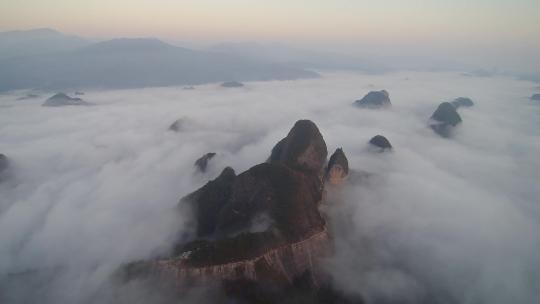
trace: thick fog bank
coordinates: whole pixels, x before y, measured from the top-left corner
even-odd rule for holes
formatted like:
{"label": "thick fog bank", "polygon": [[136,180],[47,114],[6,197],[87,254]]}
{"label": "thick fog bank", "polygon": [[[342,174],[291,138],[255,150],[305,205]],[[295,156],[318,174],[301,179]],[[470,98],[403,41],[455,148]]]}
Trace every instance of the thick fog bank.
{"label": "thick fog bank", "polygon": [[[42,92],[39,98],[16,100],[27,92],[0,95],[0,152],[9,157],[9,166],[0,183],[0,303],[40,302],[45,303],[107,301],[102,298],[108,277],[122,263],[164,254],[179,231],[189,231],[189,215],[172,212],[179,198],[213,178],[227,165],[240,172],[265,160],[276,142],[285,136],[296,120],[306,118],[316,122],[331,152],[342,146],[352,169],[376,173],[368,180],[328,194],[335,207],[331,207],[332,228],[336,238],[336,254],[326,264],[339,288],[364,295],[367,303],[533,303],[540,295],[540,187],[540,105],[527,98],[535,92],[533,83],[498,77],[473,77],[452,73],[408,73],[373,76],[346,73],[324,74],[320,79],[274,82],[248,82],[244,88],[223,88],[216,84],[197,86],[192,91],[178,87],[86,92],[82,99],[95,105],[48,108],[40,105],[55,92]],[[461,96],[471,97],[476,106],[457,110],[463,119],[452,138],[441,138],[425,125],[439,103]],[[393,107],[377,110],[353,108],[352,103],[371,90],[388,90]],[[380,133],[388,138],[394,148],[392,152],[374,153],[366,147],[370,138]],[[155,303],[160,297],[137,288],[125,289],[130,291],[118,300]],[[204,174],[195,172],[193,163],[206,152],[216,152]],[[182,118],[179,132],[167,131],[170,124]]]}

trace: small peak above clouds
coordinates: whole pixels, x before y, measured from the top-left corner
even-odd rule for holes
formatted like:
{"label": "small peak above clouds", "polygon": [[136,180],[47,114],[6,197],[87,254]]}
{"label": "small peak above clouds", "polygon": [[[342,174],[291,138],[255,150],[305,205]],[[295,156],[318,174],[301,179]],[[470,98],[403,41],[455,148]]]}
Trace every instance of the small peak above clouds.
{"label": "small peak above clouds", "polygon": [[71,97],[64,93],[60,92],[49,98],[44,102],[42,106],[55,107],[73,105],[89,105],[91,104],[87,102],[81,99],[82,98]]}

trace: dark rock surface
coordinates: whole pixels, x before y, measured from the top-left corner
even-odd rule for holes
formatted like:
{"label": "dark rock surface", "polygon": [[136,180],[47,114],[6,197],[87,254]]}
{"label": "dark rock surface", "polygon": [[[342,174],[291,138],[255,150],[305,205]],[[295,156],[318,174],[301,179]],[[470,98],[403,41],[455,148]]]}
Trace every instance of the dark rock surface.
{"label": "dark rock surface", "polygon": [[74,98],[69,96],[64,93],[58,93],[46,100],[43,104],[43,106],[55,107],[73,105],[89,105],[89,103],[85,101],[84,101],[80,98]]}
{"label": "dark rock surface", "polygon": [[449,137],[454,127],[461,123],[462,121],[461,117],[457,112],[455,107],[451,103],[443,102],[438,107],[431,117],[429,125],[435,132],[443,137]]}
{"label": "dark rock surface", "polygon": [[451,103],[456,109],[460,107],[471,107],[475,104],[474,103],[470,98],[464,97],[459,97],[455,99],[451,102]]}
{"label": "dark rock surface", "polygon": [[79,96],[84,95],[85,95],[85,93],[80,91],[76,91],[74,94]]}
{"label": "dark rock surface", "polygon": [[280,162],[291,168],[299,170],[308,171],[312,173],[319,173],[324,166],[327,156],[327,148],[324,140],[316,125],[311,120],[298,120],[295,124],[286,137],[277,143],[273,149],[269,161],[272,163]]}
{"label": "dark rock surface", "polygon": [[380,91],[371,91],[361,99],[354,102],[353,105],[363,108],[381,108],[390,107],[391,103],[388,92],[385,89]]}
{"label": "dark rock surface", "polygon": [[226,167],[217,178],[207,183],[203,187],[181,199],[181,204],[192,204],[192,208],[196,217],[197,225],[196,232],[198,237],[204,237],[213,234],[215,230],[220,210],[221,210],[230,197],[233,183],[236,177],[234,170],[230,167]]}
{"label": "dark rock surface", "polygon": [[239,87],[243,87],[244,85],[243,83],[235,81],[229,81],[221,84],[222,87],[233,88]]}
{"label": "dark rock surface", "polygon": [[228,235],[248,230],[253,223],[253,219],[259,214],[266,214],[273,228],[278,230],[288,240],[299,240],[310,233],[314,227],[321,228],[324,222],[316,207],[322,198],[322,183],[316,175],[309,175],[292,169],[280,163],[264,163],[255,166],[238,176],[233,184],[231,197],[220,213],[217,223],[218,233]]}
{"label": "dark rock surface", "polygon": [[200,172],[206,172],[209,160],[210,160],[217,154],[213,152],[209,152],[211,153],[207,153],[195,161],[194,165]]}
{"label": "dark rock surface", "polygon": [[349,170],[348,160],[343,152],[342,148],[338,148],[331,156],[328,163],[326,170],[325,176],[326,180],[333,184],[340,184],[343,180],[343,179],[347,177]]}
{"label": "dark rock surface", "polygon": [[392,149],[392,145],[391,144],[387,138],[381,135],[377,135],[370,139],[369,144],[370,144],[381,149],[381,150]]}
{"label": "dark rock surface", "polygon": [[530,98],[531,100],[540,101],[540,93],[538,94],[533,94]]}

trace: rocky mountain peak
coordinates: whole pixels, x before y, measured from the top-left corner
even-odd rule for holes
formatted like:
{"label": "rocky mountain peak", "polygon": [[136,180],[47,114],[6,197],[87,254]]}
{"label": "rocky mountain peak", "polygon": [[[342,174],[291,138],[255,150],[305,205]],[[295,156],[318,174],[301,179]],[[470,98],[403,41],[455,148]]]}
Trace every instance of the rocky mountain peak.
{"label": "rocky mountain peak", "polygon": [[[318,259],[330,254],[331,242],[325,219],[318,208],[323,203],[324,179],[321,179],[321,171],[326,162],[327,150],[324,140],[316,125],[310,120],[299,120],[285,137],[273,149],[269,161],[254,166],[238,175],[230,168],[226,168],[218,177],[192,193],[182,198],[179,204],[180,211],[187,206],[192,210],[196,224],[195,240],[178,240],[170,257],[133,263],[124,268],[130,278],[143,274],[151,276],[155,280],[172,282],[177,287],[186,282],[201,282],[218,281],[233,287],[246,283],[271,295],[289,290],[301,279],[309,286],[308,293],[319,288],[324,273]],[[345,177],[349,171],[348,162],[342,149],[337,149],[330,159],[326,175],[332,180]],[[245,299],[248,292],[234,288],[226,292],[230,295]],[[278,289],[267,290],[268,285]]]}
{"label": "rocky mountain peak", "polygon": [[382,150],[392,149],[392,146],[387,138],[381,135],[377,135],[370,139],[369,144],[371,144],[371,145],[381,149]]}
{"label": "rocky mountain peak", "polygon": [[57,107],[61,106],[76,105],[88,105],[90,104],[80,98],[77,98],[71,97],[64,93],[60,92],[47,99],[43,105],[41,106]]}
{"label": "rocky mountain peak", "polygon": [[346,178],[349,172],[349,168],[348,161],[342,148],[338,148],[331,156],[328,163],[325,176],[327,181],[334,185],[339,184]]}
{"label": "rocky mountain peak", "polygon": [[272,162],[280,162],[293,169],[319,173],[324,166],[328,154],[326,144],[317,126],[311,120],[298,120],[295,124],[286,137],[277,143],[273,149],[269,161]]}
{"label": "rocky mountain peak", "polygon": [[379,91],[371,91],[367,94],[361,99],[354,102],[354,105],[363,108],[383,108],[391,106],[391,102],[389,97],[389,93],[385,90]]}
{"label": "rocky mountain peak", "polygon": [[431,117],[429,125],[435,132],[443,137],[449,137],[451,134],[453,128],[462,122],[461,116],[457,113],[455,106],[448,102],[442,102],[438,107]]}
{"label": "rocky mountain peak", "polygon": [[199,171],[205,173],[208,165],[208,162],[217,154],[213,152],[210,152],[205,154],[195,161],[194,165],[198,170]]}

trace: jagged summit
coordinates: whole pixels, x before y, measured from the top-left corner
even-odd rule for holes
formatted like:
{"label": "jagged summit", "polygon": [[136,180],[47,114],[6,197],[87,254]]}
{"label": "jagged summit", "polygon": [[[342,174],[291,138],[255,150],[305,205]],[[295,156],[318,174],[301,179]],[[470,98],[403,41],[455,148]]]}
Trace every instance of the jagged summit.
{"label": "jagged summit", "polygon": [[327,155],[327,147],[322,135],[316,125],[311,120],[298,120],[295,124],[286,137],[277,143],[273,149],[269,160],[271,163],[280,162],[294,169],[305,170],[317,173],[321,171],[325,163]]}
{"label": "jagged summit", "polygon": [[[309,233],[310,227],[324,225],[315,207],[322,198],[319,174],[326,161],[326,145],[315,124],[307,120],[301,120],[296,123],[282,143],[281,148],[272,150],[276,153],[270,162],[257,165],[238,175],[231,178],[227,189],[218,186],[220,196],[209,200],[219,199],[208,204],[214,207],[219,206],[219,210],[215,212],[214,231],[207,231],[212,235],[225,236],[248,232],[261,215],[267,218],[273,229],[278,229],[285,238],[301,238],[305,233]],[[221,176],[180,201],[184,202],[191,201],[195,206],[207,204],[205,195],[215,193],[215,185],[223,185]],[[312,205],[314,209],[306,207]]]}

